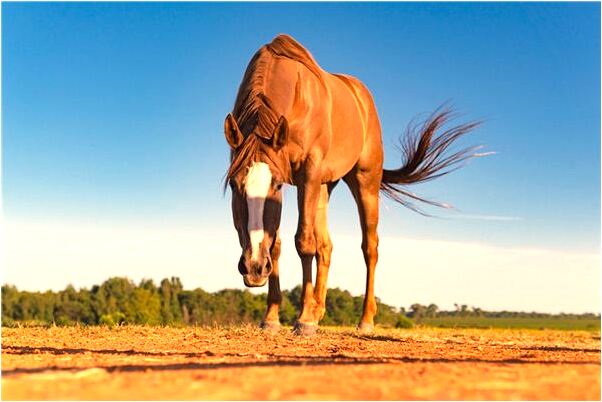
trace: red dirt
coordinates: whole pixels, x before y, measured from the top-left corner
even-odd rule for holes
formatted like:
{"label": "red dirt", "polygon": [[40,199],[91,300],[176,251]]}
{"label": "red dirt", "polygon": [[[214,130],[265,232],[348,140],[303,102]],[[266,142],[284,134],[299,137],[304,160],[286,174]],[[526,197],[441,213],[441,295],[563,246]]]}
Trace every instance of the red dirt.
{"label": "red dirt", "polygon": [[252,327],[224,328],[171,328],[126,326],[111,329],[105,327],[75,328],[6,328],[2,330],[2,399],[189,399],[350,399],[354,400],[391,399],[581,399],[600,400],[600,333],[583,332],[508,330],[469,330],[447,329],[377,330],[373,335],[363,336],[351,329],[325,328],[312,338],[294,337],[287,328],[278,334],[268,334]]}

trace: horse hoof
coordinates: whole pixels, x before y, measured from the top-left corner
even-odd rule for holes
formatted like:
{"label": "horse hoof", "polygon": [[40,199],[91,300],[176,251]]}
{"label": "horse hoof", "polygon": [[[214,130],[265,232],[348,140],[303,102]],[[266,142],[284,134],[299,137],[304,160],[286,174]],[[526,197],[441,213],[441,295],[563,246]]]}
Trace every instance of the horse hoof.
{"label": "horse hoof", "polygon": [[301,336],[312,336],[316,334],[318,328],[317,324],[303,323],[296,323],[294,327],[293,333],[296,335]]}
{"label": "horse hoof", "polygon": [[358,326],[357,329],[361,334],[369,334],[373,333],[374,329],[374,325],[373,324],[361,322]]}
{"label": "horse hoof", "polygon": [[276,333],[280,331],[282,325],[278,322],[269,321],[267,322],[263,322],[260,324],[260,328],[266,332],[272,333]]}

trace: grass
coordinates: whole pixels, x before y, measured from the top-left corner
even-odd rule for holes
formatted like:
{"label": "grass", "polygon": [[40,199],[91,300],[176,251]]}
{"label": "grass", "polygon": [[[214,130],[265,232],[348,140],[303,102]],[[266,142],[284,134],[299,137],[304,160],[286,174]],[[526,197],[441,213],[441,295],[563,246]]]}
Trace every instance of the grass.
{"label": "grass", "polygon": [[434,318],[424,318],[418,323],[427,326],[446,328],[498,328],[521,329],[543,329],[566,330],[581,330],[599,332],[601,323],[599,318],[560,318],[514,317],[438,317]]}
{"label": "grass", "polygon": [[[424,318],[420,319],[416,324],[423,327],[444,328],[469,328],[486,329],[490,328],[511,329],[530,329],[541,330],[545,329],[554,330],[581,331],[600,332],[601,328],[601,323],[600,318],[577,318],[555,317],[542,318],[534,317],[476,317],[472,316],[462,317],[448,317]],[[74,323],[70,325],[61,325],[34,320],[24,321],[16,321],[4,319],[2,322],[2,327],[7,328],[18,328],[67,326],[86,327],[85,324]],[[354,327],[322,325],[320,326],[343,330]],[[223,326],[217,325],[216,328],[227,328],[240,326]],[[241,326],[255,328],[256,324],[249,324]],[[187,327],[184,325],[169,325],[166,327]],[[412,328],[410,326],[403,328]],[[409,319],[408,322],[413,323]]]}

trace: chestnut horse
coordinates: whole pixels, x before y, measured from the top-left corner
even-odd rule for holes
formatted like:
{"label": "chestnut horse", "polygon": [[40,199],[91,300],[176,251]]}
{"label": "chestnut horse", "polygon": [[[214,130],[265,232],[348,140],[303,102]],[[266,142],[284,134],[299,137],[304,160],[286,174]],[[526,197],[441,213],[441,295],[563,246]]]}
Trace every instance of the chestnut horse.
{"label": "chestnut horse", "polygon": [[[231,163],[225,179],[232,191],[232,213],[242,252],[238,266],[246,287],[257,287],[269,282],[267,310],[261,327],[279,329],[279,306],[281,299],[278,262],[281,246],[278,232],[280,221],[283,183],[296,186],[299,217],[295,240],[296,249],[301,260],[303,276],[301,308],[295,328],[298,334],[313,334],[325,312],[325,300],[332,245],[327,226],[327,207],[331,192],[341,178],[347,184],[356,202],[359,213],[362,233],[362,249],[367,270],[364,304],[358,328],[366,332],[372,331],[377,307],[374,292],[374,277],[378,254],[379,191],[412,209],[417,209],[411,200],[426,201],[404,189],[403,185],[429,180],[449,172],[452,167],[474,155],[471,147],[447,156],[443,153],[455,139],[476,127],[478,123],[470,123],[451,128],[436,137],[434,133],[452,117],[448,110],[435,112],[423,125],[410,128],[402,145],[405,156],[403,166],[395,170],[383,170],[383,149],[379,119],[370,91],[357,79],[348,75],[328,73],[321,68],[305,48],[288,35],[279,35],[270,43],[260,48],[249,63],[240,86],[233,110],[225,119],[225,137],[231,148]],[[312,283],[312,261],[316,258],[317,274],[314,287]]]}

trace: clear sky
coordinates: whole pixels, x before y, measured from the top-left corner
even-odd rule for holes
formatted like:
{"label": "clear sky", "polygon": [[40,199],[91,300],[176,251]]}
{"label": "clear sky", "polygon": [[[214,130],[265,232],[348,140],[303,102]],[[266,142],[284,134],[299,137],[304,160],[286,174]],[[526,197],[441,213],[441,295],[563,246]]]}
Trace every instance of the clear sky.
{"label": "clear sky", "polygon": [[[399,165],[395,142],[413,116],[431,111],[449,99],[467,118],[486,119],[485,125],[463,141],[463,145],[482,144],[498,154],[477,160],[452,175],[413,189],[421,194],[456,205],[458,212],[435,211],[442,219],[425,218],[388,201],[381,202],[381,255],[375,288],[383,301],[399,306],[434,301],[446,308],[457,302],[483,307],[549,311],[600,311],[600,5],[596,3],[424,4],[402,3],[367,4],[263,3],[254,4],[134,3],[2,3],[2,180],[4,227],[3,280],[24,289],[63,288],[67,283],[87,287],[112,275],[126,275],[132,278],[180,276],[186,287],[243,287],[236,265],[239,244],[230,220],[229,195],[221,195],[221,182],[228,163],[228,149],[223,136],[223,121],[232,106],[244,69],[255,51],[279,33],[288,33],[307,47],[325,70],[358,76],[372,91],[382,123],[387,167]],[[356,209],[345,185],[338,186],[331,202],[330,225],[335,248],[330,284],[362,294],[364,276]],[[286,289],[300,283],[301,274],[292,239],[296,222],[295,188],[285,190],[283,280]]]}

